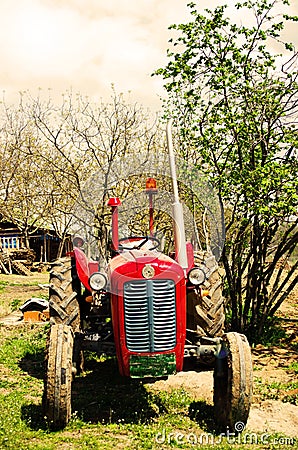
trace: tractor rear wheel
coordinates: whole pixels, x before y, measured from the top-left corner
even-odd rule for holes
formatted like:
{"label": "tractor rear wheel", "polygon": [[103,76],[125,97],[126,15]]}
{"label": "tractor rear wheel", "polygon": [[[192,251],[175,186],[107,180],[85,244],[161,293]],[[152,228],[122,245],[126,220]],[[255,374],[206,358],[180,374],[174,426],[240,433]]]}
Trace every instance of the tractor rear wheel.
{"label": "tractor rear wheel", "polygon": [[49,427],[54,430],[64,428],[70,420],[71,414],[71,385],[73,374],[72,366],[73,346],[73,333],[71,327],[63,324],[52,325],[50,331],[47,344],[46,365],[46,370],[44,386],[43,405],[44,415],[47,419]]}
{"label": "tractor rear wheel", "polygon": [[247,422],[252,398],[253,377],[251,353],[249,343],[244,335],[234,332],[229,332],[223,336],[223,343],[221,351],[216,360],[214,372],[214,407],[216,420],[220,428],[225,429],[228,427],[232,432],[242,432]]}
{"label": "tractor rear wheel", "polygon": [[75,333],[80,330],[80,310],[78,298],[80,289],[80,285],[75,267],[75,263],[71,257],[65,257],[56,261],[53,265],[50,274],[50,279],[49,302],[51,324],[61,324],[70,325]]}
{"label": "tractor rear wheel", "polygon": [[195,262],[198,266],[202,265],[207,273],[207,278],[201,286],[201,291],[204,295],[202,296],[200,292],[190,291],[187,297],[187,328],[195,331],[197,336],[206,336],[211,338],[222,336],[224,332],[225,316],[224,303],[224,299],[222,295],[222,283],[217,262],[212,253],[206,252],[197,252],[195,255]]}

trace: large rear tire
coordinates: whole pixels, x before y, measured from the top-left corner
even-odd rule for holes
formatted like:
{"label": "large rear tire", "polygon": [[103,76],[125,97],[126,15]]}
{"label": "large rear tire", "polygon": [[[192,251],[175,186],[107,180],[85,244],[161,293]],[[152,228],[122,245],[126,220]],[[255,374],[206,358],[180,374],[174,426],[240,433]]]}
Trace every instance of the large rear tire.
{"label": "large rear tire", "polygon": [[252,360],[250,346],[245,336],[241,334],[233,332],[229,332],[223,336],[223,345],[219,356],[216,360],[214,372],[214,406],[215,416],[218,426],[224,430],[228,427],[231,432],[242,432],[247,422],[252,399],[253,377]]}
{"label": "large rear tire", "polygon": [[225,318],[224,299],[222,295],[222,283],[217,262],[214,256],[208,252],[197,252],[195,255],[195,263],[200,266],[204,266],[204,271],[207,272],[207,278],[201,286],[201,291],[209,294],[206,295],[202,295],[198,292],[192,291],[188,293],[187,300],[187,328],[194,331],[198,337],[205,336],[212,338],[222,336],[224,332]]}
{"label": "large rear tire", "polygon": [[73,337],[73,333],[71,327],[63,324],[59,324],[51,326],[47,344],[46,365],[46,370],[44,387],[43,404],[44,416],[46,417],[49,427],[54,430],[64,428],[70,420],[71,414],[71,389],[72,375]]}
{"label": "large rear tire", "polygon": [[74,332],[79,331],[80,329],[80,308],[78,299],[80,286],[75,267],[75,263],[72,258],[67,257],[57,260],[52,266],[50,274],[49,306],[50,308],[50,319],[52,324],[63,324],[71,326]]}

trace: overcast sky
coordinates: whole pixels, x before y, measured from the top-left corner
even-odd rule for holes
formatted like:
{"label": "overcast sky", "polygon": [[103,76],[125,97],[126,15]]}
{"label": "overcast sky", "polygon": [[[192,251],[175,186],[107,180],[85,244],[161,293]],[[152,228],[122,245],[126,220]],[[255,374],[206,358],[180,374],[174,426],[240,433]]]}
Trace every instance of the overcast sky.
{"label": "overcast sky", "polygon": [[[46,91],[50,88],[54,97],[60,96],[62,92],[70,88],[95,99],[100,97],[107,98],[111,92],[110,86],[114,82],[117,92],[132,91],[132,95],[135,100],[154,109],[160,109],[161,79],[149,75],[157,68],[165,65],[168,40],[172,35],[168,28],[169,24],[184,22],[190,20],[189,10],[186,5],[189,0],[0,0],[0,88],[8,99],[16,97],[19,91],[29,89],[33,95],[41,88]],[[200,9],[211,8],[219,4],[232,2],[232,0],[199,0]],[[297,42],[297,25],[289,30],[289,38]],[[298,14],[298,0],[292,0],[292,13]]]}

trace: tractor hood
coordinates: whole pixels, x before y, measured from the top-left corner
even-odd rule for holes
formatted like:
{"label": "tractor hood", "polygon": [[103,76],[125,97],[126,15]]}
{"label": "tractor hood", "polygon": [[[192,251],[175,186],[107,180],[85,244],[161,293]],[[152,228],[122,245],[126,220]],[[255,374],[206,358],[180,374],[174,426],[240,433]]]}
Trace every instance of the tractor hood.
{"label": "tractor hood", "polygon": [[137,250],[133,249],[122,253],[112,259],[109,265],[110,278],[112,286],[116,284],[118,285],[134,279],[148,279],[152,278],[159,279],[172,279],[176,284],[182,279],[184,279],[184,272],[180,265],[173,259],[159,252]]}

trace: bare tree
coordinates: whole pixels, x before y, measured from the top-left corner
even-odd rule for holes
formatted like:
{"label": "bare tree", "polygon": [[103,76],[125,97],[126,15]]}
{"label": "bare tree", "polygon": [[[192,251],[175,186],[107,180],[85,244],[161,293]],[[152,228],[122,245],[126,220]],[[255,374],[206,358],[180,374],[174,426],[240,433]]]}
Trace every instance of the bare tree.
{"label": "bare tree", "polygon": [[[110,217],[110,211],[105,207],[109,196],[114,195],[110,181],[112,165],[115,161],[130,155],[135,165],[137,152],[144,152],[152,150],[155,144],[156,128],[156,119],[151,117],[148,110],[135,103],[128,103],[123,94],[117,94],[113,88],[110,102],[105,103],[101,100],[98,104],[94,104],[88,99],[79,94],[75,96],[70,92],[64,95],[61,106],[55,106],[50,99],[45,102],[40,99],[29,99],[35,125],[39,133],[53,149],[52,155],[48,156],[48,163],[51,171],[56,171],[60,180],[67,177],[67,183],[62,182],[61,189],[66,185],[68,198],[70,190],[77,195],[77,202],[86,203],[84,184],[91,174],[99,171],[101,175],[101,185],[92,202],[93,214],[96,218],[98,235],[101,248],[100,254],[105,256],[108,237]],[[121,173],[118,173],[116,181],[118,195],[126,191],[129,183],[121,177]],[[72,202],[66,202],[64,197],[64,206],[70,206]],[[71,195],[72,201],[75,195]]]}
{"label": "bare tree", "polygon": [[36,137],[36,133],[32,124],[20,112],[19,108],[9,107],[3,103],[2,116],[1,143],[1,170],[0,187],[1,191],[0,202],[0,210],[2,219],[14,223],[24,236],[26,248],[29,248],[29,236],[41,227],[45,227],[48,218],[51,205],[51,196],[54,188],[49,181],[49,177],[47,168],[41,155],[42,151],[41,144]]}

